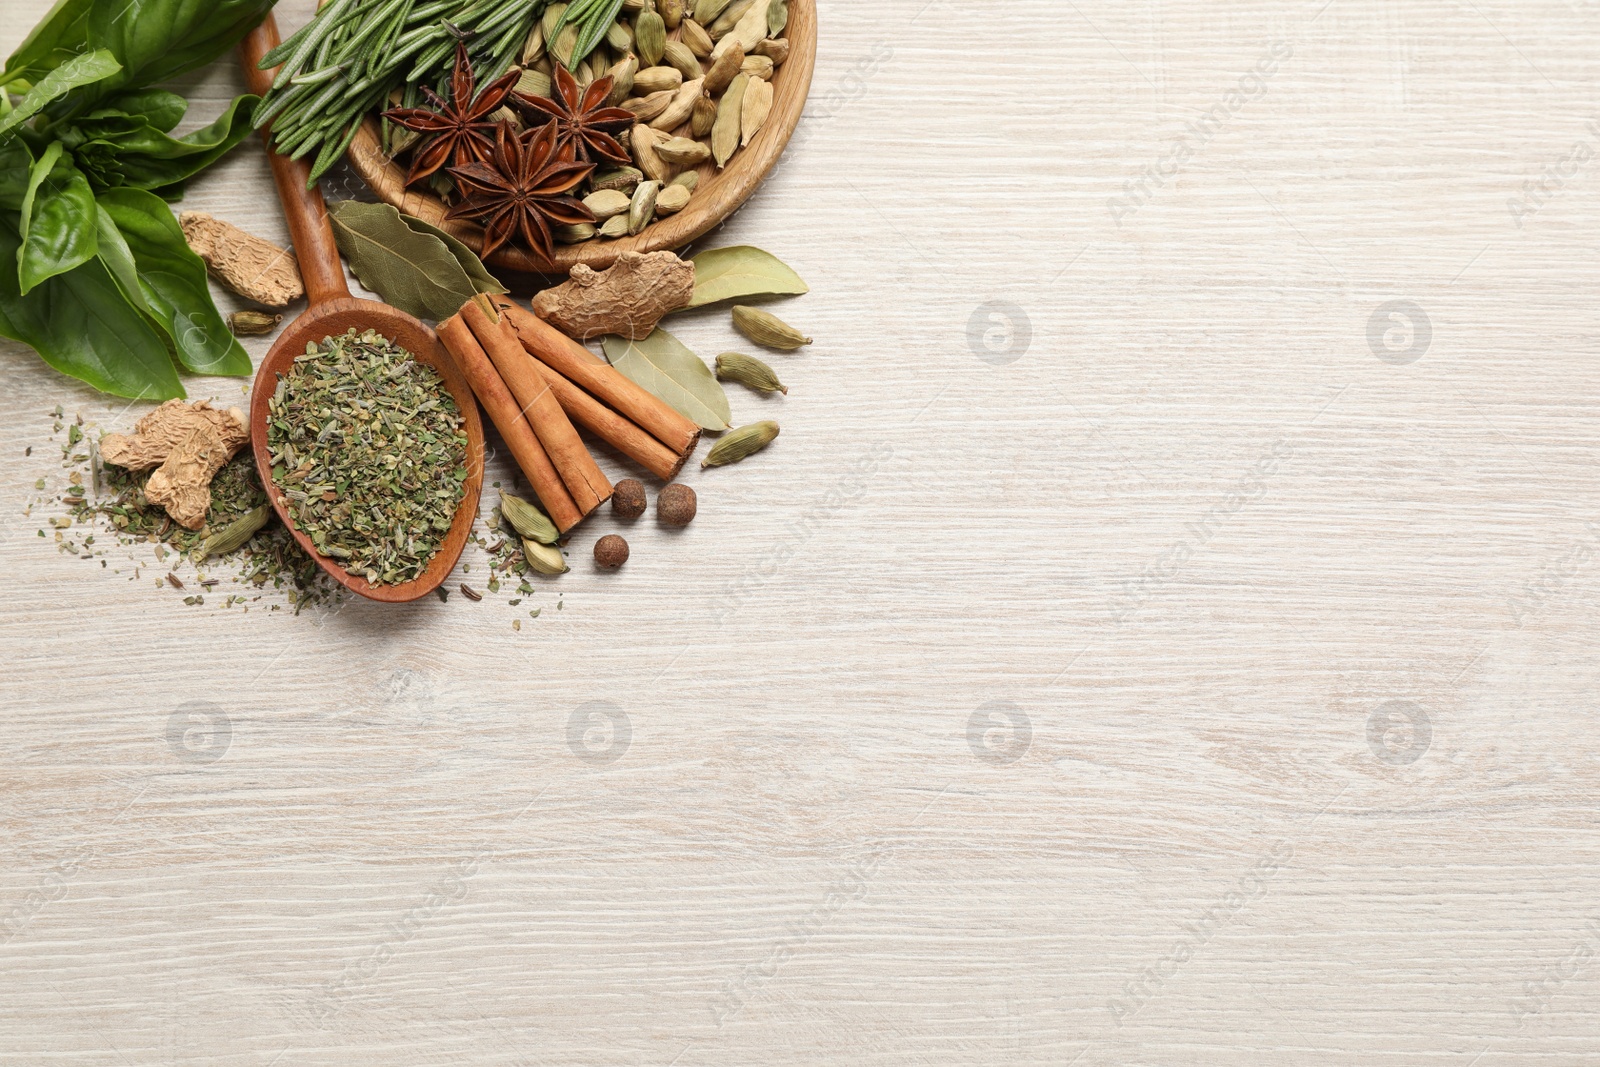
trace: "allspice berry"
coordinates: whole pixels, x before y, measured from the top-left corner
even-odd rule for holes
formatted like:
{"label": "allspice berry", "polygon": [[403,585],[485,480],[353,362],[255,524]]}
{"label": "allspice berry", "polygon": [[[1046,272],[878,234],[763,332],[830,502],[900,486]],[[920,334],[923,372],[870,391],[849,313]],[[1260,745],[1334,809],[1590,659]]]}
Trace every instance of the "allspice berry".
{"label": "allspice berry", "polygon": [[616,569],[621,567],[629,558],[629,547],[626,540],[615,534],[602,537],[595,543],[594,554],[597,565],[607,569]]}
{"label": "allspice berry", "polygon": [[693,520],[697,512],[697,500],[695,492],[689,486],[679,483],[673,483],[663,488],[658,497],[658,517],[662,524],[673,527],[684,527]]}
{"label": "allspice berry", "polygon": [[645,488],[641,482],[635,479],[625,479],[616,483],[611,501],[613,514],[620,519],[633,520],[643,514],[646,509],[646,501]]}

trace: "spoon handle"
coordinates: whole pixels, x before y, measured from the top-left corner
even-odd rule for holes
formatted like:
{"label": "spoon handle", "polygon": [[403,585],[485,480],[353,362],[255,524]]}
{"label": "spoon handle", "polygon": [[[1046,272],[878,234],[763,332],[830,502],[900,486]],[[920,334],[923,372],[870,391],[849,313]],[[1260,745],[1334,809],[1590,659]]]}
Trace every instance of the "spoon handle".
{"label": "spoon handle", "polygon": [[[303,161],[292,160],[272,150],[268,128],[261,133],[267,143],[267,154],[311,307],[351,295],[319,187],[309,183],[309,166]],[[274,15],[270,13],[240,44],[241,59],[249,91],[263,96],[270,87],[276,69],[264,71],[257,68],[260,59],[280,42]]]}

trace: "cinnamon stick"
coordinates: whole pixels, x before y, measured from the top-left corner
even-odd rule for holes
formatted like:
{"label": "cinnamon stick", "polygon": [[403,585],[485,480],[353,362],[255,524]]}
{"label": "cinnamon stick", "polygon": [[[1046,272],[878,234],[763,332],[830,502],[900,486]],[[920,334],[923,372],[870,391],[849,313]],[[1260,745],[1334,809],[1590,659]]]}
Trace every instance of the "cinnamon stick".
{"label": "cinnamon stick", "polygon": [[699,426],[595,356],[580,344],[540,319],[529,310],[502,298],[496,302],[515,328],[523,346],[543,364],[556,371],[575,385],[608,404],[621,414],[649,432],[675,453],[687,455],[699,440],[701,430]]}
{"label": "cinnamon stick", "polygon": [[[672,481],[688,458],[689,452],[675,453],[639,426],[598,401],[551,368],[541,363],[540,368],[562,408],[572,420],[635,461],[663,481]],[[525,358],[537,362],[536,358],[529,353]]]}
{"label": "cinnamon stick", "polygon": [[578,509],[586,514],[612,496],[612,485],[592,458],[546,380],[538,363],[525,352],[514,329],[506,319],[492,320],[478,301],[474,300],[463,305],[460,315],[489,357],[503,381],[517,401]]}
{"label": "cinnamon stick", "polygon": [[500,432],[515,460],[555,525],[563,533],[577,524],[583,517],[519,406],[459,313],[438,324],[437,333],[463,373],[491,420]]}

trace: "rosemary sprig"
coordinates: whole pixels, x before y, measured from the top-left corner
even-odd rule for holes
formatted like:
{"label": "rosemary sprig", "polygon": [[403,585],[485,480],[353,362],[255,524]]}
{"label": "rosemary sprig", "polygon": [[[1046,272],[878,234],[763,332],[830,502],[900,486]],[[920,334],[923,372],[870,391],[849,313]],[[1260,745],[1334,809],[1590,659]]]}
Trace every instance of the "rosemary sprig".
{"label": "rosemary sprig", "polygon": [[[416,102],[420,85],[442,90],[453,66],[457,41],[465,43],[475,69],[489,82],[509,68],[532,27],[542,14],[548,0],[330,0],[309,23],[264,56],[261,67],[282,66],[252,117],[256,129],[271,123],[276,150],[297,159],[312,156],[311,178],[313,182],[337,162],[367,114],[388,106],[391,93],[399,89],[404,105]],[[613,20],[622,0],[578,0],[580,37],[585,38],[597,10],[611,9]],[[602,37],[609,20],[597,30]]]}
{"label": "rosemary sprig", "polygon": [[616,20],[621,10],[623,0],[572,0],[554,27],[549,40],[555,41],[566,25],[577,25],[579,29],[569,57],[563,57],[570,70],[587,57],[604,37],[608,29]]}

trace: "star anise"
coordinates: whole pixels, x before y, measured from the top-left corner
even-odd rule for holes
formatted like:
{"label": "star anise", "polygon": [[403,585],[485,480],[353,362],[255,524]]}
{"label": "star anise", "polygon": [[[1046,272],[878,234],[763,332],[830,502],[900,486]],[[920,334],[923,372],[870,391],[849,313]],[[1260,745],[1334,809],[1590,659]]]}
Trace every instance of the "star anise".
{"label": "star anise", "polygon": [[554,67],[554,92],[549,98],[513,92],[510,102],[526,119],[530,128],[548,125],[554,127],[559,145],[572,148],[577,160],[596,163],[606,160],[625,165],[630,162],[630,154],[617,139],[635,123],[637,117],[623,108],[603,106],[615,81],[610,75],[596,80],[585,90],[580,88],[575,78],[559,63]]}
{"label": "star anise", "polygon": [[487,162],[493,153],[494,143],[491,136],[496,124],[487,117],[500,108],[511,94],[519,78],[517,70],[509,72],[479,92],[475,92],[476,79],[466,48],[458,42],[448,102],[424,85],[421,90],[432,104],[432,108],[396,108],[384,112],[384,117],[406,129],[431,136],[429,140],[415,150],[407,179],[408,185],[427,177],[445,166],[459,166],[469,162]]}
{"label": "star anise", "polygon": [[449,211],[451,216],[470,218],[483,226],[485,234],[481,255],[485,258],[516,233],[525,244],[548,261],[553,259],[552,225],[571,225],[596,221],[594,214],[578,199],[566,194],[591,175],[593,164],[575,162],[570,146],[559,145],[553,123],[519,136],[509,122],[499,122],[494,152],[489,164],[473,161],[449,169],[449,173],[467,199]]}

